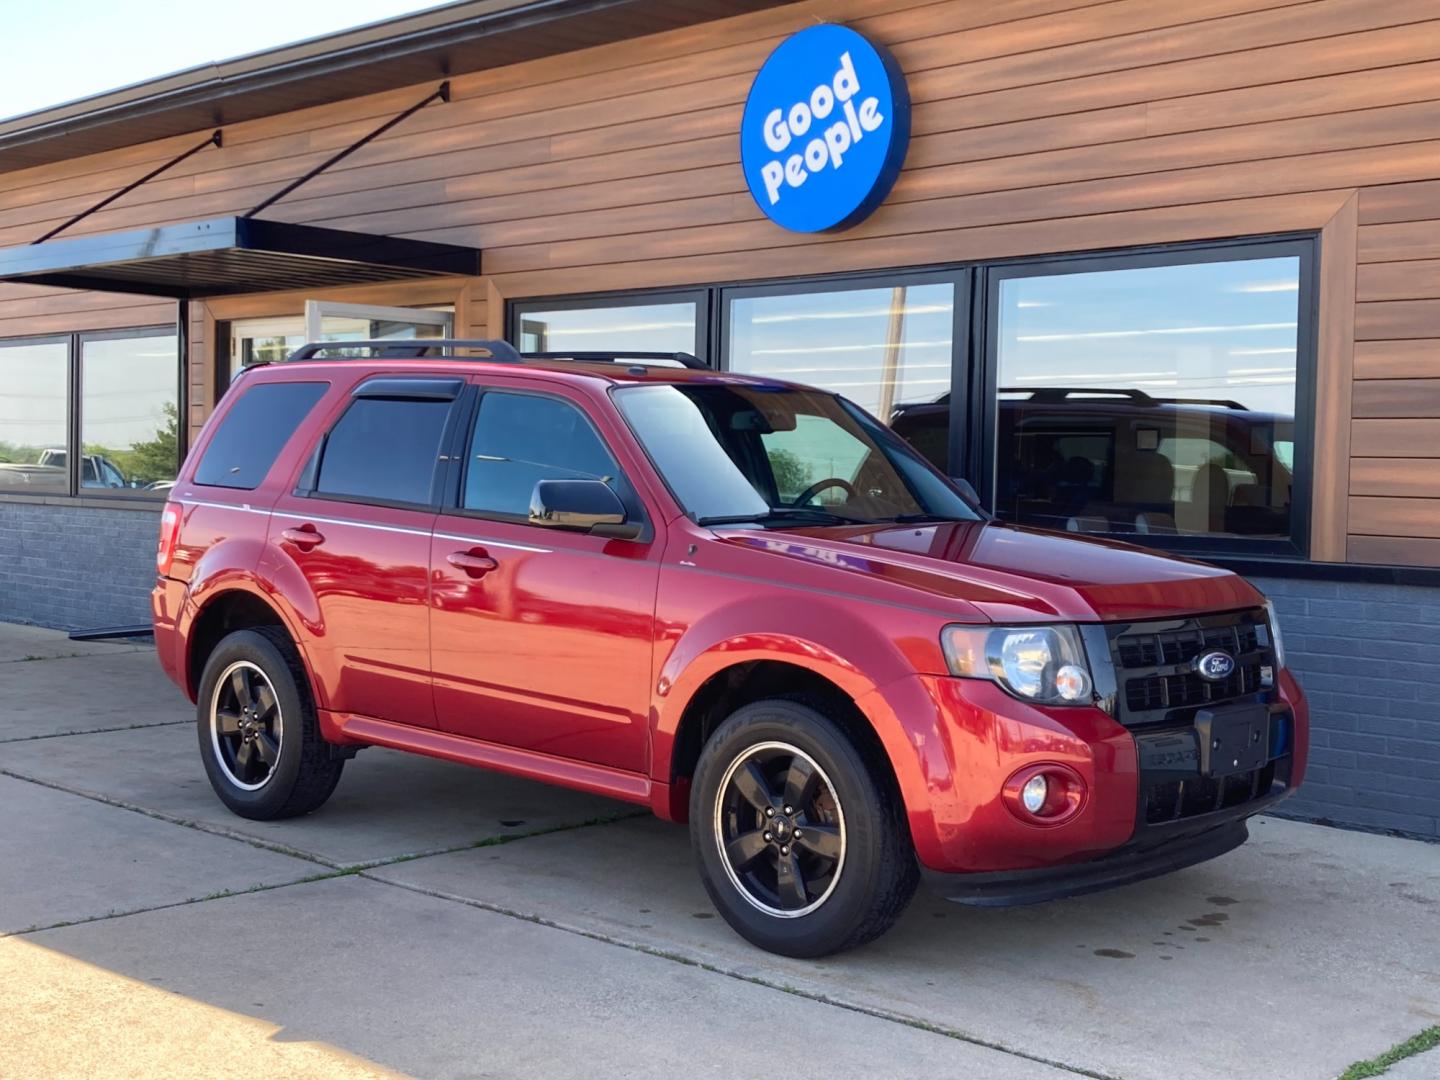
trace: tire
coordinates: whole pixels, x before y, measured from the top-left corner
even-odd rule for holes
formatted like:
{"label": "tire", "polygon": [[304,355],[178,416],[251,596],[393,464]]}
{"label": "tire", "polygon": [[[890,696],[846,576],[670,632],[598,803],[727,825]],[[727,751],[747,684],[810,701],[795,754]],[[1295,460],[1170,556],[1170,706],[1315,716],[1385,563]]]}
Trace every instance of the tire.
{"label": "tire", "polygon": [[764,950],[792,957],[815,958],[859,946],[883,934],[908,906],[920,877],[901,802],[888,783],[868,768],[859,750],[838,725],[810,706],[786,699],[769,699],[742,707],[723,722],[703,747],[692,786],[690,812],[692,845],[701,879],[716,909],[738,934]]}
{"label": "tire", "polygon": [[306,673],[294,645],[284,631],[274,626],[234,631],[221,640],[205,663],[197,699],[197,732],[204,769],[217,796],[237,815],[254,820],[272,820],[305,815],[322,805],[336,788],[344,763],[321,736]]}

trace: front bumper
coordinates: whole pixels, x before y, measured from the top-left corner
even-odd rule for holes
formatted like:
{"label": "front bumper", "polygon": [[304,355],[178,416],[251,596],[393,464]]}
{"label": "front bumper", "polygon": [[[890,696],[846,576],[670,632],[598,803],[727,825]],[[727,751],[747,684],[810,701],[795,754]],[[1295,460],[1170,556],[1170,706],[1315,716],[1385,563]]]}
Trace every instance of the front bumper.
{"label": "front bumper", "polygon": [[[906,745],[886,744],[907,809],[914,847],[921,866],[948,896],[980,903],[1022,903],[1122,884],[1214,857],[1244,841],[1244,820],[1286,797],[1302,781],[1308,745],[1308,716],[1304,698],[1290,674],[1282,669],[1267,707],[1284,734],[1259,769],[1222,779],[1209,778],[1193,762],[1194,778],[1185,777],[1169,753],[1142,752],[1142,743],[1176,731],[1125,727],[1099,708],[1043,708],[1020,702],[989,681],[919,676],[882,688]],[[999,795],[1007,779],[1021,769],[1042,764],[1060,764],[1081,775],[1088,797],[1077,815],[1058,825],[1022,820]],[[874,719],[881,704],[872,696],[863,703]]]}
{"label": "front bumper", "polygon": [[1024,905],[1066,898],[1129,884],[1183,869],[1230,852],[1248,839],[1247,817],[1284,797],[1282,791],[1233,810],[1207,815],[1196,823],[1147,829],[1143,839],[1135,840],[1093,860],[1031,870],[980,874],[943,873],[921,867],[925,883],[946,899],[971,906],[999,907]]}

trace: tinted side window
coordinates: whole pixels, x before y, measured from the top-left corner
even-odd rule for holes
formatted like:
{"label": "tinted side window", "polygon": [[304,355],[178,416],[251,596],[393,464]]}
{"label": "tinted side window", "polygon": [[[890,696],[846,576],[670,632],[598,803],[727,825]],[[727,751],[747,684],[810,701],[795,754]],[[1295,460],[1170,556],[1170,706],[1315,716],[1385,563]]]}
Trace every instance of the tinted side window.
{"label": "tinted side window", "polygon": [[193,480],[196,484],[254,490],[262,482],[285,444],[328,387],[328,383],[304,382],[300,383],[266,383],[248,387],[228,411],[197,465]]}
{"label": "tinted side window", "polygon": [[476,419],[466,474],[463,506],[467,509],[526,516],[535,484],[542,479],[576,479],[603,478],[616,487],[619,469],[591,425],[577,408],[561,400],[493,391],[484,395]]}
{"label": "tinted side window", "polygon": [[453,405],[450,400],[358,398],[351,404],[326,438],[316,483],[316,493],[380,502],[430,504],[446,421]]}

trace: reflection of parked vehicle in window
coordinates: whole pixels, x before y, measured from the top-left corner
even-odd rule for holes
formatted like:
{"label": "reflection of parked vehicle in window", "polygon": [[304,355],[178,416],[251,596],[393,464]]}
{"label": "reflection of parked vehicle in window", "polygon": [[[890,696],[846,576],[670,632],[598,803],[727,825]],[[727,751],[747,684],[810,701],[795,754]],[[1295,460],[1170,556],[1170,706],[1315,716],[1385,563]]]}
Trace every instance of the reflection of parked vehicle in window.
{"label": "reflection of parked vehicle in window", "polygon": [[[99,454],[84,454],[82,461],[81,488],[125,488],[130,486],[123,473],[109,458]],[[63,472],[68,462],[68,452],[63,449],[46,449],[39,455],[39,463],[43,466],[55,468]]]}
{"label": "reflection of parked vehicle in window", "polygon": [[29,486],[48,490],[62,488],[66,482],[65,469],[56,466],[25,463],[0,463],[0,488],[8,488]]}
{"label": "reflection of parked vehicle in window", "polygon": [[236,813],[261,820],[297,816],[322,806],[357,748],[386,745],[625,799],[689,825],[699,874],[722,916],[749,941],[788,955],[817,956],[878,937],[906,906],[924,869],[951,898],[988,905],[1033,902],[1127,883],[1219,856],[1245,840],[1247,818],[1293,792],[1305,770],[1308,713],[1263,597],[1235,573],[1114,543],[994,522],[880,422],[834,394],[761,377],[588,358],[525,360],[501,342],[483,346],[500,362],[420,354],[443,345],[371,344],[378,357],[250,367],[208,421],[163,510],[153,614],[160,663],[195,702],[201,759],[216,794]]}
{"label": "reflection of parked vehicle in window", "polygon": [[[1269,537],[1288,536],[1293,464],[1293,418],[1249,410],[1236,401],[1158,398],[1134,389],[1030,388],[1001,390],[997,413],[997,472],[995,509],[1002,519],[1071,531],[1129,534],[1196,533]],[[892,418],[892,428],[903,437],[922,437],[950,407],[944,399],[933,403],[901,407]]]}

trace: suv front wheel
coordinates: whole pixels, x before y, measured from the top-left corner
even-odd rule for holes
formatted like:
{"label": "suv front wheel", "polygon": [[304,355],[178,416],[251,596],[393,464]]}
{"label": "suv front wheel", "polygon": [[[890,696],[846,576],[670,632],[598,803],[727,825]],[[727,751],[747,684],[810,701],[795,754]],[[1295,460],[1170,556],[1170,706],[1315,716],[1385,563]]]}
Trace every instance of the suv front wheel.
{"label": "suv front wheel", "polygon": [[796,957],[819,957],[863,944],[887,930],[911,900],[919,879],[901,804],[888,785],[874,776],[849,738],[821,712],[792,700],[774,699],[752,703],[733,713],[712,735],[701,754],[691,794],[690,828],[700,876],[718,911],[740,935],[765,950]]}
{"label": "suv front wheel", "polygon": [[216,794],[234,813],[257,821],[300,816],[317,808],[326,801],[339,781],[344,762],[322,738],[301,659],[287,634],[279,628],[264,626],[230,633],[217,646],[206,662],[197,699],[197,731],[204,768]]}

